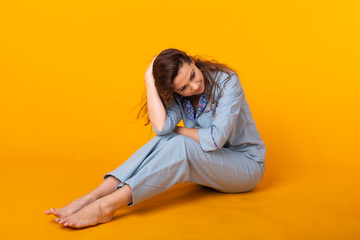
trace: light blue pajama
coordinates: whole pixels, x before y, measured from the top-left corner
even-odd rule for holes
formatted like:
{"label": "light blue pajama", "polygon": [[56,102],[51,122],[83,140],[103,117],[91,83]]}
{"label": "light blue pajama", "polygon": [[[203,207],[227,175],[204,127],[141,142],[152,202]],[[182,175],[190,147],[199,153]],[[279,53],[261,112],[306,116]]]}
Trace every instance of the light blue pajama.
{"label": "light blue pajama", "polygon": [[[244,192],[253,190],[259,183],[264,175],[266,146],[257,129],[248,104],[239,78],[236,72],[232,74],[228,83],[224,84],[228,78],[228,74],[221,72],[215,72],[213,76],[217,79],[216,74],[220,74],[219,85],[221,89],[221,97],[218,90],[213,95],[218,105],[214,105],[215,115],[210,109],[210,101],[196,119],[196,123],[187,117],[181,103],[180,94],[175,99],[175,103],[166,108],[166,119],[163,129],[159,131],[153,127],[156,136],[135,152],[132,156],[116,169],[104,175],[104,180],[109,176],[113,176],[121,181],[117,188],[118,189],[127,184],[132,188],[132,202],[129,206],[139,203],[168,189],[175,184],[183,182],[195,183],[213,188],[223,192]],[[199,128],[199,137],[200,143],[193,139],[173,132],[173,130],[182,119],[186,128]]]}

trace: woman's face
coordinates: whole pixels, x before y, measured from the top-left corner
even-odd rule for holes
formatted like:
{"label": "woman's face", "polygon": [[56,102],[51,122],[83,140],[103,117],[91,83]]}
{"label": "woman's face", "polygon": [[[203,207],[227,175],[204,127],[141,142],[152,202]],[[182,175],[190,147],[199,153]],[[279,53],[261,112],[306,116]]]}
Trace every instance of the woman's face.
{"label": "woman's face", "polygon": [[173,82],[173,88],[175,92],[183,96],[189,97],[188,96],[198,95],[204,92],[204,78],[202,72],[198,69],[194,63],[188,64],[189,63],[184,63],[182,67],[180,69],[178,74],[175,78]]}

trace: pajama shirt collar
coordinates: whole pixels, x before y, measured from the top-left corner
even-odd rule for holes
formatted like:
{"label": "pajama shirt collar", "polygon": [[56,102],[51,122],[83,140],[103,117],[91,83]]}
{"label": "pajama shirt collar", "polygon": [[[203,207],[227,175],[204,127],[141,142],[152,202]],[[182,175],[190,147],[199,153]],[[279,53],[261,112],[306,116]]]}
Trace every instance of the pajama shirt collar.
{"label": "pajama shirt collar", "polygon": [[188,118],[196,124],[198,124],[196,120],[200,114],[204,109],[206,106],[208,102],[208,95],[204,92],[200,94],[199,101],[197,107],[196,116],[194,116],[194,109],[190,101],[189,97],[180,96],[181,103],[185,113]]}

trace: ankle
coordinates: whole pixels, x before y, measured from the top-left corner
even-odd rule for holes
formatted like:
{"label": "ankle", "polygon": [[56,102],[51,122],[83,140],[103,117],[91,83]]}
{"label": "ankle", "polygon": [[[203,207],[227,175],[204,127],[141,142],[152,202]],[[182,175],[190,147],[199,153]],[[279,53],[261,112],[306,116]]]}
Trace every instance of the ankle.
{"label": "ankle", "polygon": [[107,214],[115,212],[119,207],[119,205],[115,203],[110,199],[108,197],[104,197],[98,200],[99,202],[100,207],[103,214]]}

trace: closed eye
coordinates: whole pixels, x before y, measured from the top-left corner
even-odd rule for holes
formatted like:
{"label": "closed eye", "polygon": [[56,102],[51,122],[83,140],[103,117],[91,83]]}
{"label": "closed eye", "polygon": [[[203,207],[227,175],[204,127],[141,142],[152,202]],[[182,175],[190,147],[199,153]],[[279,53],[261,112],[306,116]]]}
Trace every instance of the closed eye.
{"label": "closed eye", "polygon": [[[193,71],[191,75],[190,80],[192,80],[195,76],[195,71]],[[184,87],[179,90],[179,91],[183,91],[186,87],[185,85]]]}

